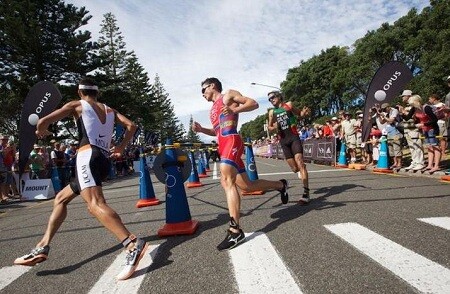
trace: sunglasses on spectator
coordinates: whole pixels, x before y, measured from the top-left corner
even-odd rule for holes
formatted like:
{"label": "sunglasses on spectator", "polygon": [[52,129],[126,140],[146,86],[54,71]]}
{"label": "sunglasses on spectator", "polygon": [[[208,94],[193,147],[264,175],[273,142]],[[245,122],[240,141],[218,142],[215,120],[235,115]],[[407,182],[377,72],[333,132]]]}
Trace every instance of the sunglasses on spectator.
{"label": "sunglasses on spectator", "polygon": [[207,88],[213,84],[210,84],[202,88],[202,94],[204,94]]}

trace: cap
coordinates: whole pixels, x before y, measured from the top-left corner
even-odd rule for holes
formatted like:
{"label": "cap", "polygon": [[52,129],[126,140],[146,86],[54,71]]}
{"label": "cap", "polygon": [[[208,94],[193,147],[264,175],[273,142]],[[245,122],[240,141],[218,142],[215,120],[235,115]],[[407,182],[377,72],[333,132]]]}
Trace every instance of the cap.
{"label": "cap", "polygon": [[346,115],[350,115],[350,113],[346,111],[346,112],[343,113],[344,117]]}
{"label": "cap", "polygon": [[390,106],[389,103],[384,103],[381,105],[381,109],[384,109]]}
{"label": "cap", "polygon": [[337,121],[337,117],[332,117],[331,121],[332,120],[333,121]]}
{"label": "cap", "polygon": [[39,148],[41,147],[37,144],[35,144],[34,143],[33,148]]}
{"label": "cap", "polygon": [[362,114],[364,112],[362,110],[358,110],[357,109],[356,114]]}
{"label": "cap", "polygon": [[400,97],[407,96],[411,96],[412,95],[412,91],[410,90],[404,90],[400,96]]}
{"label": "cap", "polygon": [[363,116],[363,114],[361,113],[357,115],[359,116],[358,117],[362,118]]}
{"label": "cap", "polygon": [[449,81],[450,79],[450,75],[449,75],[446,80]]}

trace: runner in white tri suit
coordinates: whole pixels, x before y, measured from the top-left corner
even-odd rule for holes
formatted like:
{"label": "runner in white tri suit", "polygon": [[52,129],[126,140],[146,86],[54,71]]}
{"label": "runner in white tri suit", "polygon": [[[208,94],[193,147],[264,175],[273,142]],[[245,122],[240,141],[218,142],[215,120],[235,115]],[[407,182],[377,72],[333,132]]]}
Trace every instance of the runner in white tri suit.
{"label": "runner in white tri suit", "polygon": [[55,198],[55,204],[44,237],[30,253],[16,259],[13,264],[33,266],[47,259],[49,251],[49,244],[51,240],[66,216],[68,203],[79,193],[87,203],[89,211],[101,222],[103,226],[113,233],[127,250],[126,265],[117,277],[119,279],[127,279],[134,273],[140,260],[144,255],[148,245],[144,240],[135,236],[128,231],[115,211],[107,205],[102,191],[101,182],[108,176],[110,163],[108,159],[110,151],[110,145],[115,121],[123,126],[127,130],[121,143],[115,146],[112,152],[112,156],[120,156],[136,130],[136,125],[127,118],[113,109],[97,101],[98,87],[93,80],[87,78],[80,81],[78,88],[79,100],[69,102],[61,108],[42,118],[38,121],[36,133],[39,139],[52,134],[48,129],[49,125],[71,115],[76,119],[80,137],[80,145],[76,162],[76,169],[77,173],[75,181],[63,189]]}

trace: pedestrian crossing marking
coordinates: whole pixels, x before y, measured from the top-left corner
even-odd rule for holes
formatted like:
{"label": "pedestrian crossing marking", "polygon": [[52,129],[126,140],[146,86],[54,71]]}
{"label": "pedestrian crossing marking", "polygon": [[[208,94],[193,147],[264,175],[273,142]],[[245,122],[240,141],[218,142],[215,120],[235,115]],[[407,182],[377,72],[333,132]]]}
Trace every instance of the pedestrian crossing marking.
{"label": "pedestrian crossing marking", "polygon": [[159,245],[150,245],[147,250],[147,252],[141,260],[138,267],[132,277],[126,280],[118,281],[116,277],[119,274],[121,267],[125,262],[125,251],[122,251],[104,273],[89,292],[90,294],[105,293],[125,293],[130,294],[137,293],[144,278],[148,267],[152,264],[157,252]]}
{"label": "pedestrian crossing marking", "polygon": [[236,280],[240,294],[253,293],[287,293],[291,294],[298,293],[302,293],[290,271],[284,263],[279,254],[271,243],[267,236],[264,233],[258,232],[246,234],[246,242],[229,251],[229,254],[232,262]]}
{"label": "pedestrian crossing marking", "polygon": [[435,226],[448,230],[450,230],[450,217],[431,217],[429,218],[419,218],[418,220]]}
{"label": "pedestrian crossing marking", "polygon": [[15,266],[11,266],[0,268],[0,291],[11,283],[18,278],[30,270],[32,267],[28,266],[24,266],[14,265]]}
{"label": "pedestrian crossing marking", "polygon": [[356,223],[340,223],[342,224],[325,225],[326,229],[344,240],[364,254],[368,256],[420,291],[426,293],[450,293],[450,270],[384,237]]}

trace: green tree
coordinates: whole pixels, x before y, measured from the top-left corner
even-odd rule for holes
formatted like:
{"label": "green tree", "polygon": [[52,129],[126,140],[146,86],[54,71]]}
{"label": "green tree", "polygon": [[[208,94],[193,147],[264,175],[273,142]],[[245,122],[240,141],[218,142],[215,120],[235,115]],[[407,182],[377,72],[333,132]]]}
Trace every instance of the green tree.
{"label": "green tree", "polygon": [[[83,75],[98,67],[96,55],[97,43],[89,41],[92,35],[87,31],[81,31],[80,27],[87,24],[90,18],[84,7],[80,9],[71,4],[66,4],[62,1],[54,0],[2,0],[0,7],[0,101],[2,108],[0,115],[0,131],[17,136],[21,110],[28,91],[38,81],[47,80],[57,83],[73,83]],[[63,102],[73,97],[73,90],[62,87]]]}
{"label": "green tree", "polygon": [[165,90],[160,80],[158,75],[156,75],[153,85],[151,94],[154,99],[155,104],[155,108],[154,112],[155,116],[155,124],[152,129],[160,134],[160,139],[163,144],[167,141],[165,140],[171,138],[174,142],[181,142],[185,136],[185,132],[184,127],[179,120],[175,115],[174,109],[168,94]]}
{"label": "green tree", "polygon": [[263,137],[267,137],[267,132],[264,128],[264,124],[266,124],[268,119],[268,114],[263,114],[265,115],[260,115],[258,116],[253,120],[243,124],[241,127],[239,132],[244,139],[245,140],[249,137],[252,141],[253,140],[259,139]]}
{"label": "green tree", "polygon": [[191,114],[189,122],[188,130],[186,138],[186,141],[189,142],[196,143],[201,142],[200,138],[198,134],[192,130],[191,126],[193,125],[193,118]]}

